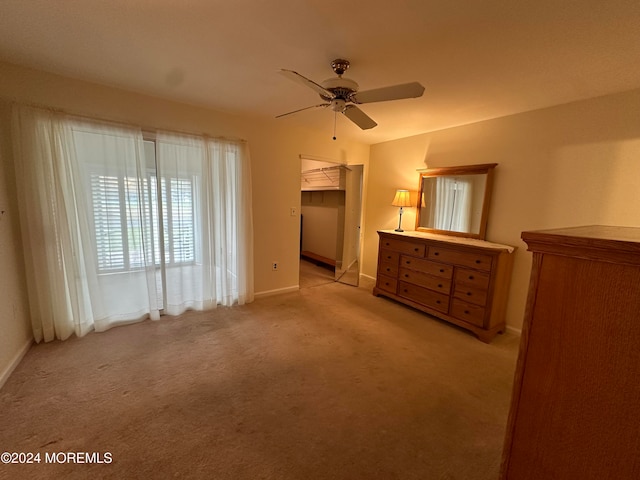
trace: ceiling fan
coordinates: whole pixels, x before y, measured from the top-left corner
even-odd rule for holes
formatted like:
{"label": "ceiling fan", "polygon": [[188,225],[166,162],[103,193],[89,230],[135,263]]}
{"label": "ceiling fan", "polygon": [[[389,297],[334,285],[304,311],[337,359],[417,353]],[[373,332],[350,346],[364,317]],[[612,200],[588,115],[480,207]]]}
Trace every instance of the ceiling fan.
{"label": "ceiling fan", "polygon": [[[342,76],[349,67],[350,61],[343,59],[336,59],[330,63],[337,77],[328,79],[319,84],[291,70],[282,69],[279,73],[292,80],[316,91],[325,102],[300,109],[276,116],[278,118],[309,109],[320,107],[324,108],[329,107],[336,113],[342,113],[350,120],[364,130],[373,128],[378,124],[355,105],[361,104],[419,97],[423,94],[424,88],[420,83],[414,82],[358,92],[358,83]],[[335,121],[334,123],[334,141],[335,139]]]}

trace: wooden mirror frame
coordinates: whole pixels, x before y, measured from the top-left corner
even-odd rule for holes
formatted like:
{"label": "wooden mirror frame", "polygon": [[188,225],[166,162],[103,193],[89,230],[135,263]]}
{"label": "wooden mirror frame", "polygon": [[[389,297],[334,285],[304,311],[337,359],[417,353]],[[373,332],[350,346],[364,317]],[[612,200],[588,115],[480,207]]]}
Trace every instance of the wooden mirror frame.
{"label": "wooden mirror frame", "polygon": [[[484,164],[448,167],[444,167],[421,170],[420,174],[416,212],[416,225],[415,230],[424,232],[471,238],[485,239],[488,216],[493,183],[494,168],[499,164],[493,163],[491,164]],[[449,176],[470,175],[486,175],[485,189],[483,198],[481,218],[478,233],[435,229],[421,226],[422,201],[424,182],[425,178]]]}

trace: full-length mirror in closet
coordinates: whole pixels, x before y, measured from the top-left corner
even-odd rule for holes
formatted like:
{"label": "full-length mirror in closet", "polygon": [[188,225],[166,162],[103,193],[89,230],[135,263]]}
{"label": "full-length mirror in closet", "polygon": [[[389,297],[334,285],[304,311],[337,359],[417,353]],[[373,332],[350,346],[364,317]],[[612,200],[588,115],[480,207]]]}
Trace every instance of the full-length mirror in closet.
{"label": "full-length mirror in closet", "polygon": [[301,288],[336,281],[357,286],[359,281],[360,230],[363,165],[347,165],[301,157],[300,255],[301,259],[300,284]]}

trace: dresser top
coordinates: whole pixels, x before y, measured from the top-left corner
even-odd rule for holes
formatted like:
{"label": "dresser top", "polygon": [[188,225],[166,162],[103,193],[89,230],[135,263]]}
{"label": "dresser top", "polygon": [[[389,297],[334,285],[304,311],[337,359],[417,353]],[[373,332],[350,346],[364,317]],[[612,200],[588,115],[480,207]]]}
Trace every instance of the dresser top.
{"label": "dresser top", "polygon": [[472,238],[460,237],[416,231],[408,231],[398,232],[394,230],[380,230],[379,233],[390,234],[406,237],[445,242],[447,243],[464,245],[487,249],[506,251],[510,253],[514,251],[515,247]]}
{"label": "dresser top", "polygon": [[595,260],[612,261],[619,263],[629,263],[636,264],[640,263],[640,228],[634,227],[592,225],[535,231],[526,231],[522,233],[522,239],[528,244],[529,250],[588,258]]}
{"label": "dresser top", "polygon": [[600,225],[592,225],[588,226],[581,226],[525,232],[522,235],[549,235],[565,237],[573,237],[577,238],[607,240],[617,242],[623,242],[640,243],[640,228],[636,227],[606,226]]}

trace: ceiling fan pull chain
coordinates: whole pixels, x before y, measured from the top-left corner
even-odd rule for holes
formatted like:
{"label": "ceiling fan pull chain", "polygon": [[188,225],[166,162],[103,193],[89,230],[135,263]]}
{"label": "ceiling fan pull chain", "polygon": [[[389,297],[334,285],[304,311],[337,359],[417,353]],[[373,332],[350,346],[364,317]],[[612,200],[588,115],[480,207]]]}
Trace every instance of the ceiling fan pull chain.
{"label": "ceiling fan pull chain", "polygon": [[334,111],[334,130],[333,139],[335,142],[336,138],[336,127],[337,117],[337,113],[338,112]]}

